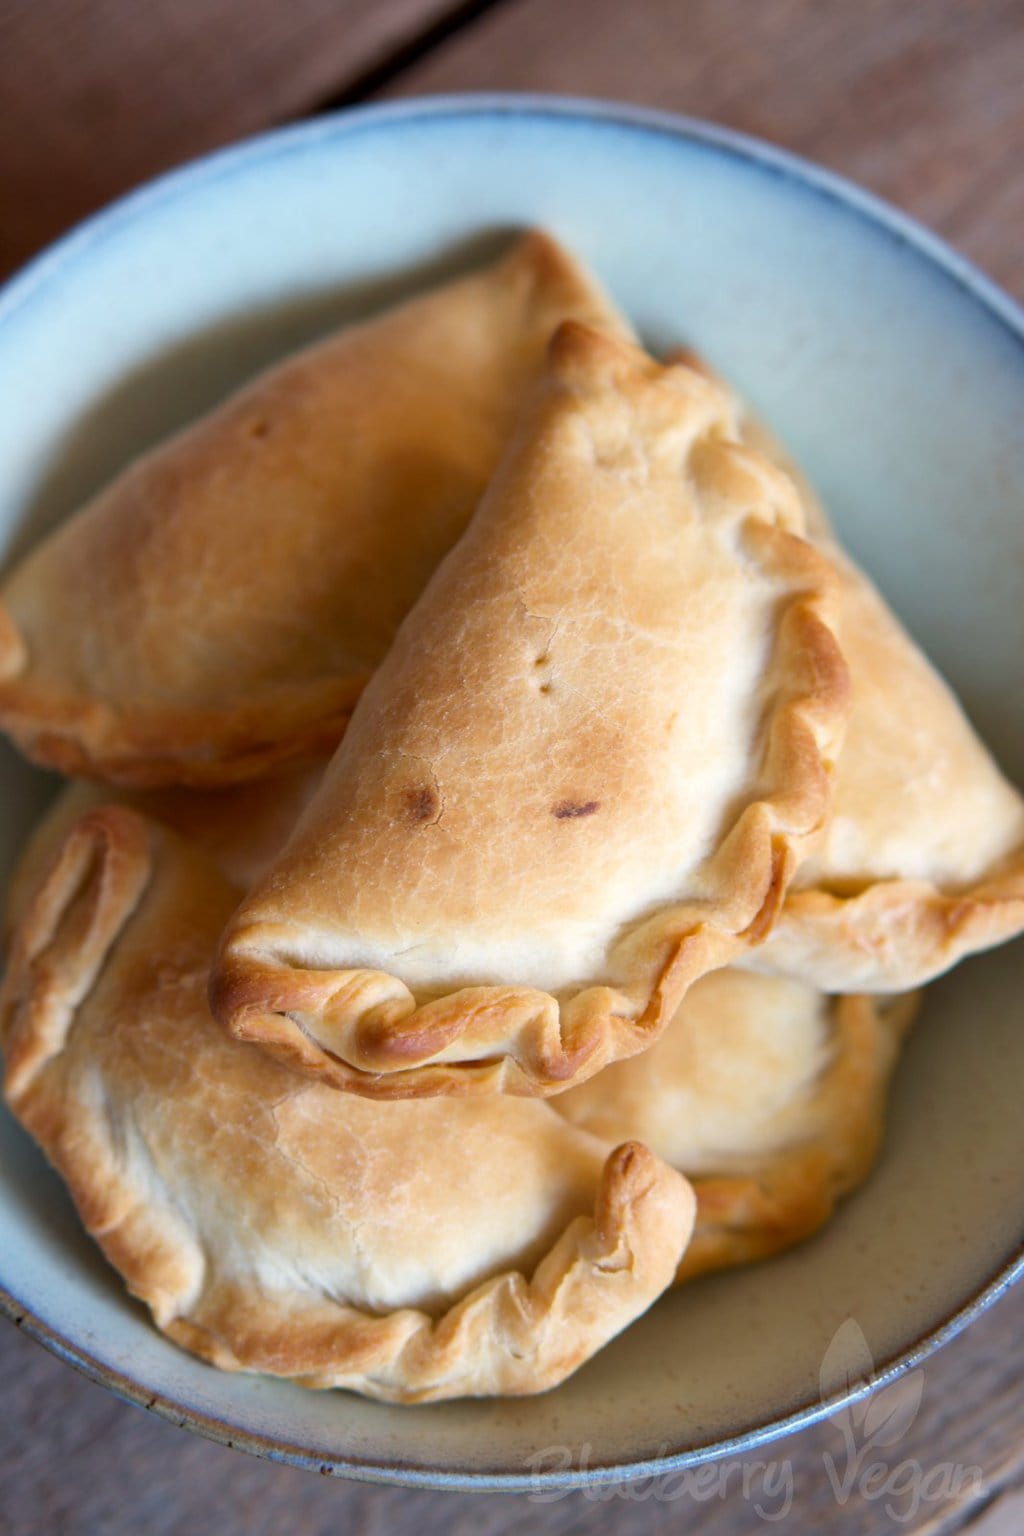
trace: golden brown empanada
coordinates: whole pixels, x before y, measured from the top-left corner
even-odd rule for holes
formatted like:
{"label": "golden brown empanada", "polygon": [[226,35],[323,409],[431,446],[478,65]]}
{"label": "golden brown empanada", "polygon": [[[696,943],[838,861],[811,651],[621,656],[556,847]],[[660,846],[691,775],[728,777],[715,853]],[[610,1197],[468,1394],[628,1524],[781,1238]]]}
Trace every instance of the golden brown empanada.
{"label": "golden brown empanada", "polygon": [[1003,941],[1024,930],[1024,799],[1004,778],[954,696],[863,573],[831,542],[826,547],[841,579],[840,640],[851,671],[853,699],[846,740],[837,765],[833,807],[819,844],[795,876],[781,918],[753,964],[798,976],[829,991],[895,991],[923,984],[968,954]]}
{"label": "golden brown empanada", "polygon": [[[852,700],[845,743],[837,765],[833,807],[818,847],[797,872],[779,922],[752,964],[800,976],[827,991],[899,991],[920,986],[971,953],[1005,941],[1024,930],[1024,799],[1002,774],[950,688],[916,644],[869,579],[841,547],[810,483],[797,471],[810,536],[834,563],[840,583],[839,639],[852,676]],[[743,436],[769,449],[772,442],[764,427],[746,415]],[[776,461],[792,465],[782,449]]]}
{"label": "golden brown empanada", "polygon": [[0,590],[0,724],[33,759],[61,770],[128,784],[220,784],[259,775],[298,754],[334,748],[357,696],[437,562],[464,527],[497,461],[524,389],[540,370],[549,337],[562,319],[576,318],[624,335],[630,332],[591,277],[552,240],[535,232],[495,264],[332,337],[271,370],[200,422],[141,459],[14,570]]}
{"label": "golden brown empanada", "polygon": [[209,1017],[205,997],[209,956],[238,892],[203,854],[123,806],[90,811],[70,829],[16,927],[0,1008],[7,1100],[65,1179],[88,1229],[169,1337],[222,1367],[260,1371],[401,1401],[540,1391],[558,1382],[641,1312],[669,1284],[692,1227],[695,1199],[686,1181],[634,1142],[613,1149],[569,1125],[544,1103],[508,1100],[378,1104],[337,1094],[227,1036]]}
{"label": "golden brown empanada", "polygon": [[633,347],[570,324],[555,337],[550,368],[470,528],[436,575],[359,704],[346,737],[288,848],[243,904],[228,930],[210,995],[225,1026],[339,1087],[377,1096],[479,1092],[552,1093],[651,1043],[695,977],[734,958],[767,931],[790,879],[802,841],[822,823],[846,702],[846,673],[828,624],[832,580],[826,564],[800,537],[800,502],[787,478],[737,442],[727,394],[687,368],[664,369]]}
{"label": "golden brown empanada", "polygon": [[[737,400],[744,440],[767,454],[790,474],[801,493],[809,536],[834,564],[840,585],[838,636],[851,673],[852,701],[845,743],[836,769],[833,808],[817,848],[798,870],[780,917],[767,941],[744,962],[757,968],[798,977],[829,992],[899,992],[925,983],[970,953],[1000,943],[1024,930],[1024,799],[1003,776],[950,689],[899,622],[873,584],[841,548],[812,485],[763,423]],[[714,378],[712,370],[695,354],[682,350],[672,355]]]}
{"label": "golden brown empanada", "polygon": [[811,1234],[828,1219],[837,1201],[868,1176],[880,1143],[887,1086],[904,1033],[915,1013],[918,998],[827,997],[790,979],[755,975],[729,968],[704,978],[692,988],[674,1019],[650,1051],[618,1064],[552,1102],[572,1123],[608,1140],[637,1137],[693,1180],[698,1198],[697,1228],[680,1266],[679,1278],[772,1255]]}

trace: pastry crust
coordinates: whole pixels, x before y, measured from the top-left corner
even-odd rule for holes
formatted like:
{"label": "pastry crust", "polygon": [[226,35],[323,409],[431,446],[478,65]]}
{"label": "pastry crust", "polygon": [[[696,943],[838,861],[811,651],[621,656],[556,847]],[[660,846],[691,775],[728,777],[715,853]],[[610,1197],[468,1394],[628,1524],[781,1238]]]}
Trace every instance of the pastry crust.
{"label": "pastry crust", "polygon": [[651,1044],[695,978],[734,959],[768,933],[804,846],[823,824],[847,701],[846,671],[829,625],[834,582],[828,566],[803,539],[800,501],[787,478],[737,442],[728,396],[687,368],[664,369],[633,347],[569,323],[555,336],[550,366],[472,524],[400,631],[292,841],[231,922],[213,975],[211,1003],[226,1027],[337,1087],[377,1097],[485,1093],[552,1094]]}
{"label": "pastry crust", "polygon": [[558,1382],[648,1306],[669,1282],[692,1227],[695,1197],[683,1178],[633,1142],[613,1150],[534,1102],[375,1105],[333,1093],[228,1037],[208,1018],[204,976],[216,936],[237,894],[212,863],[127,807],[92,810],[70,829],[16,928],[0,1008],[8,1102],[65,1179],[87,1229],[169,1337],[223,1368],[260,1371],[400,1402],[542,1391]]}
{"label": "pastry crust", "polygon": [[1004,865],[1002,872],[966,889],[944,889],[933,881],[876,880],[863,890],[846,896],[815,888],[794,892],[783,913],[771,948],[757,958],[757,966],[769,973],[799,975],[821,985],[856,985],[880,993],[892,986],[919,986],[943,973],[964,958],[1019,936],[1024,930],[1024,853],[1023,849]]}
{"label": "pastry crust", "polygon": [[[794,975],[828,992],[898,992],[923,985],[965,957],[1024,932],[1024,798],[1003,776],[954,694],[897,619],[877,589],[840,546],[814,488],[760,421],[738,402],[744,438],[785,468],[800,489],[809,536],[834,565],[839,583],[838,636],[851,673],[852,701],[844,746],[836,768],[833,808],[818,844],[797,873],[772,934],[747,963],[771,973]],[[712,371],[691,353],[685,356],[710,378]]]}
{"label": "pastry crust", "polygon": [[679,1268],[679,1281],[710,1270],[750,1262],[784,1250],[821,1228],[839,1200],[864,1181],[875,1161],[881,1141],[888,1083],[920,998],[915,993],[895,998],[856,996],[828,998],[793,981],[727,969],[705,978],[693,988],[663,1037],[647,1052],[617,1066],[551,1102],[574,1124],[604,1138],[638,1136],[692,1180],[698,1196],[697,1227]]}
{"label": "pastry crust", "polygon": [[364,684],[437,563],[464,527],[498,459],[523,391],[542,367],[546,345],[558,323],[570,316],[627,336],[631,332],[592,278],[551,239],[533,232],[494,264],[314,345],[266,373],[196,424],[141,458],[15,569],[0,589],[0,725],[33,760],[61,771],[132,785],[219,785],[265,774],[299,756],[333,750]]}

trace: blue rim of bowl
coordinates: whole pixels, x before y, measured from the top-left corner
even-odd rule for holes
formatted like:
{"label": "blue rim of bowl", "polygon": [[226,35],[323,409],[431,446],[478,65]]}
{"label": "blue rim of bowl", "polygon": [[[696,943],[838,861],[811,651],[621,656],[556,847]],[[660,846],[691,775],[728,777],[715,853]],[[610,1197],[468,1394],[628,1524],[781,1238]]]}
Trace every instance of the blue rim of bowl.
{"label": "blue rim of bowl", "polygon": [[[586,98],[518,93],[468,93],[348,109],[253,137],[191,162],[148,183],[84,221],[23,268],[0,289],[0,327],[66,266],[156,207],[267,160],[362,131],[417,124],[427,119],[480,117],[568,120],[651,134],[743,161],[829,201],[881,236],[898,244],[931,273],[943,276],[1021,346],[1024,364],[1024,311],[975,266],[910,217],[842,177],[748,135],[681,115]],[[636,1461],[598,1463],[580,1471],[518,1472],[473,1468],[442,1472],[400,1462],[315,1455],[284,1439],[256,1434],[144,1387],[73,1344],[0,1285],[0,1311],[48,1350],[124,1400],[212,1440],[263,1458],[312,1471],[368,1482],[451,1491],[541,1491],[656,1477],[744,1454],[817,1423],[918,1366],[990,1308],[1024,1273],[1024,1240],[996,1274],[922,1338],[876,1367],[869,1378],[826,1400],[813,1400],[730,1437]]]}

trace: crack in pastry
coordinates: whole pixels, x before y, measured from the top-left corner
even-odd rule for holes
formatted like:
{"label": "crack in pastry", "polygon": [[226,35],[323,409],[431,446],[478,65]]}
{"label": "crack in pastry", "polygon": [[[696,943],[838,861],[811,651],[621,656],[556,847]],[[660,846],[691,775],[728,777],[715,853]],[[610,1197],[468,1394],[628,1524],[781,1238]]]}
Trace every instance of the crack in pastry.
{"label": "crack in pastry", "polygon": [[632,332],[590,275],[550,238],[533,232],[494,264],[322,341],[263,374],[209,415],[132,464],[99,496],[22,561],[0,588],[0,725],[30,757],[44,765],[124,784],[222,784],[265,774],[293,757],[334,749],[366,679],[385,654],[400,621],[472,513],[500,454],[524,389],[541,369],[547,342],[559,322],[572,317],[627,337]]}
{"label": "crack in pastry", "polygon": [[16,916],[0,1010],[7,1101],[65,1180],[87,1228],[168,1337],[220,1367],[265,1372],[403,1402],[542,1391],[560,1381],[643,1311],[670,1282],[693,1225],[695,1201],[688,1183],[636,1142],[613,1147],[566,1124],[545,1104],[519,1100],[377,1104],[331,1091],[226,1035],[210,1018],[205,1000],[207,963],[238,891],[202,852],[123,805],[90,810],[60,835],[49,865]]}
{"label": "crack in pastry", "polygon": [[[653,1042],[691,982],[765,938],[804,849],[824,821],[847,702],[846,672],[830,626],[835,581],[827,564],[801,537],[801,502],[786,476],[737,440],[729,396],[687,368],[663,369],[636,348],[573,324],[556,334],[549,368],[474,519],[399,632],[291,842],[230,923],[212,979],[212,1007],[228,1029],[333,1085],[372,1096],[557,1092]],[[427,784],[444,816],[413,816]]]}
{"label": "crack in pastry", "polygon": [[729,969],[705,977],[691,989],[677,1015],[651,1049],[550,1101],[571,1123],[607,1139],[638,1137],[692,1181],[698,1198],[697,1228],[679,1267],[678,1279],[774,1255],[812,1234],[829,1219],[838,1201],[864,1181],[874,1164],[881,1140],[888,1085],[920,997],[914,993],[894,998],[859,996],[828,997],[793,980]]}

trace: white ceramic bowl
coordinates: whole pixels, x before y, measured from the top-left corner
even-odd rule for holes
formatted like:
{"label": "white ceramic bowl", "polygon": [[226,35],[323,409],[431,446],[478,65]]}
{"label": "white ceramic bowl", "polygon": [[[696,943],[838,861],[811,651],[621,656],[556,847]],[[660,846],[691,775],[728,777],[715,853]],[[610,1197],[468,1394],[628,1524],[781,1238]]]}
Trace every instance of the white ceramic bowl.
{"label": "white ceramic bowl", "polygon": [[[1011,775],[1024,777],[1024,317],[980,276],[925,232],[852,187],[774,150],[710,127],[628,109],[557,100],[508,97],[424,101],[347,113],[255,140],[165,178],[92,220],[27,269],[0,298],[0,548],[10,552],[65,515],[128,458],[292,345],[477,256],[515,226],[545,224],[591,263],[653,344],[693,343],[742,389],[809,467],[845,537],[956,687]],[[355,1476],[440,1486],[505,1487],[673,1468],[759,1442],[820,1414],[819,1366],[840,1323],[855,1317],[885,1378],[947,1338],[1018,1273],[1024,1209],[1022,946],[969,962],[934,988],[897,1078],[884,1157],[876,1174],[822,1235],[784,1258],[675,1292],[566,1385],[541,1399],[404,1409],[213,1371],[160,1338],[81,1232],[59,1183],[9,1116],[0,1121],[0,1281],[7,1311],[50,1347],[129,1398],[211,1436],[287,1461]],[[6,871],[51,783],[3,748],[0,871]]]}

